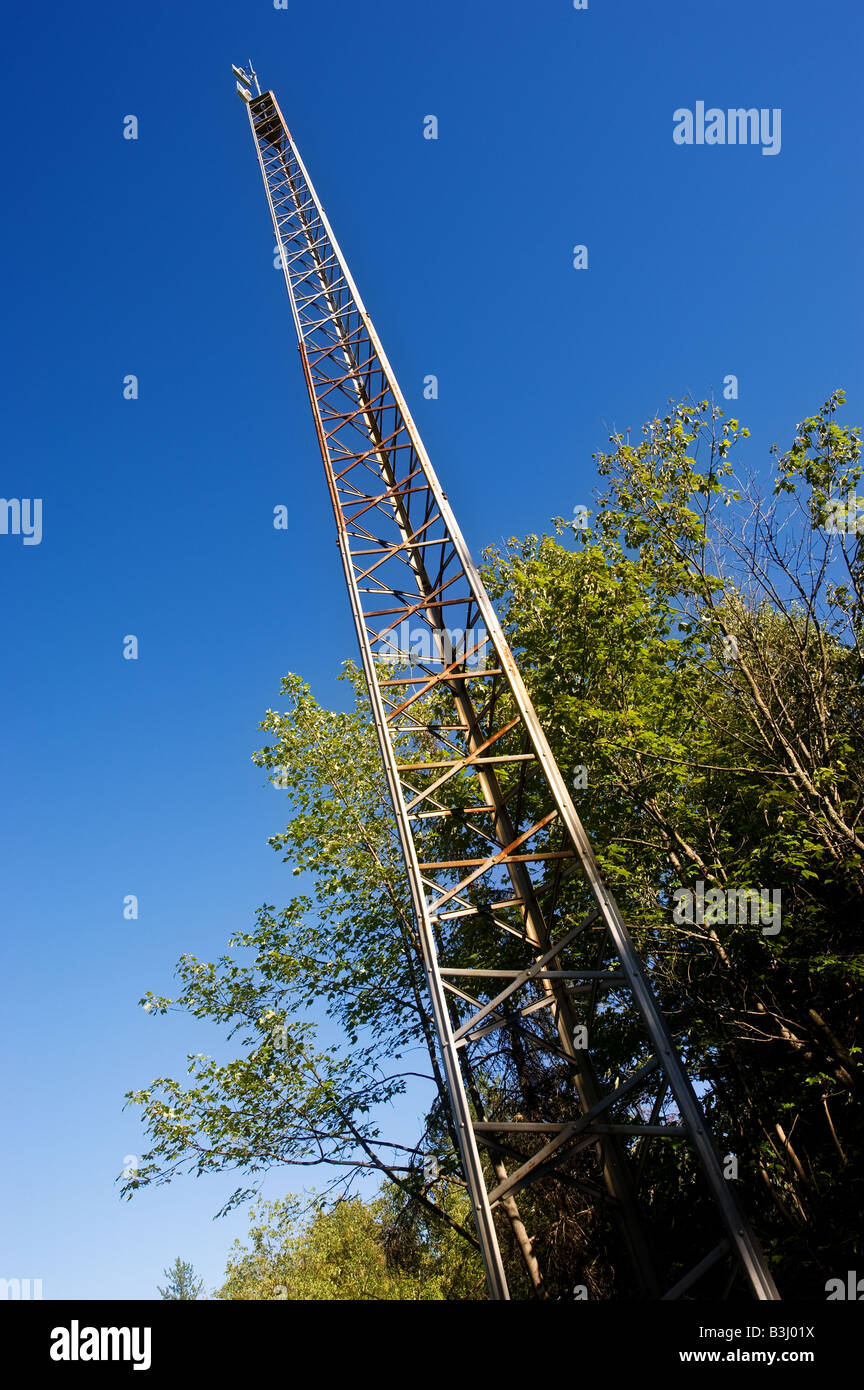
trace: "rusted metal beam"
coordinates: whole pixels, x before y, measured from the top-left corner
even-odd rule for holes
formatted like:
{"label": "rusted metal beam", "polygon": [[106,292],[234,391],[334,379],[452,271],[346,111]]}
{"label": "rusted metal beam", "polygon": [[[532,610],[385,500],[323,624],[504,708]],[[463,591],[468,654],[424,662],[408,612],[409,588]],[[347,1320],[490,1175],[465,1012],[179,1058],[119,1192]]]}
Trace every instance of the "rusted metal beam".
{"label": "rusted metal beam", "polygon": [[[646,1138],[686,1137],[697,1157],[732,1258],[737,1260],[757,1298],[778,1297],[765,1262],[722,1169],[693,1087],[650,986],[628,930],[598,864],[481,579],[274,96],[267,91],[247,103],[248,117],[280,253],[387,784],[402,845],[433,1019],[491,1298],[509,1297],[492,1205],[509,1207],[515,1189],[554,1173],[586,1190],[580,1154],[592,1149],[610,1207],[618,1213],[641,1292],[657,1297],[665,1283],[646,1238],[628,1144],[638,1140],[641,1169]],[[486,1116],[476,1123],[476,1078],[500,1065],[502,1028],[561,1071],[555,1085],[573,1110],[559,1125],[540,1113],[525,1118],[526,1095],[513,1097],[514,1113]],[[615,1007],[637,1027],[653,1059],[629,1076],[609,1076],[581,1035],[593,1026],[599,986],[610,986]],[[552,1126],[556,1135],[510,1172],[480,1156],[494,1130],[540,1136]],[[478,975],[466,943],[485,928],[488,956],[501,962]],[[438,822],[453,830],[453,857],[433,857],[426,850]],[[423,651],[394,649],[391,633],[420,621]],[[475,979],[478,999],[451,983],[454,977]],[[434,775],[429,786],[408,784],[410,772]],[[503,994],[483,981],[510,980]],[[701,1278],[701,1260],[688,1278]],[[374,619],[393,619],[381,630]]]}

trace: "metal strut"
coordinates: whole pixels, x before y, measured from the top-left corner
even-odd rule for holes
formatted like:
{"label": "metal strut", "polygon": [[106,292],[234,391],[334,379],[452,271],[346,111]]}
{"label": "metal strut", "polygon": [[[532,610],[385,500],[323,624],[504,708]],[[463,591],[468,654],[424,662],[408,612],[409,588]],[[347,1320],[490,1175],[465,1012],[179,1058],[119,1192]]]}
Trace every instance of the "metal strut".
{"label": "metal strut", "polygon": [[[759,1300],[779,1297],[759,1246],[724,1175],[693,1085],[652,991],[619,909],[603,878],[496,615],[274,96],[242,90],[278,245],[335,520],[339,544],[381,755],[403,849],[437,1038],[491,1299],[509,1298],[494,1212],[513,1209],[512,1196],[531,1182],[569,1181],[618,1216],[642,1296],[676,1298],[693,1289],[718,1262],[732,1259]],[[725,1231],[711,1250],[669,1270],[656,1270],[639,1191],[651,1147],[663,1138],[690,1143]],[[612,1020],[639,1027],[625,1071],[606,1055],[604,1041]],[[594,1150],[602,1186],[585,1181],[585,1150]],[[497,968],[476,967],[479,946]],[[432,836],[438,852],[445,858],[428,859]]]}

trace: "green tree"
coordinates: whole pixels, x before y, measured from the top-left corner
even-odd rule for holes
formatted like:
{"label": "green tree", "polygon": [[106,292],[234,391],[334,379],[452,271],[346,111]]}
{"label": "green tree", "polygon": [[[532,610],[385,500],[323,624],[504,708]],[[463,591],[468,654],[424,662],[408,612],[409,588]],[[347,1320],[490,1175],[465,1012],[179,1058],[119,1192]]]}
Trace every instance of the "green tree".
{"label": "green tree", "polygon": [[[853,497],[860,478],[860,433],[835,420],[844,397],[839,392],[799,426],[792,449],[777,455],[772,494],[765,498],[733,461],[747,432],[704,402],[683,402],[645,427],[641,443],[632,447],[617,435],[597,465],[609,482],[588,529],[557,520],[555,537],[529,537],[487,554],[487,579],[520,654],[522,669],[565,775],[587,763],[591,774],[577,802],[695,1075],[702,1081],[719,1141],[738,1158],[744,1203],[759,1216],[784,1292],[813,1296],[830,1273],[852,1257],[855,1239],[842,1213],[861,1199],[860,1008],[864,790],[862,747],[862,538],[857,527],[834,531],[825,525],[832,499]],[[782,928],[775,937],[740,922],[674,923],[672,892],[701,882],[710,890],[777,889],[782,898]],[[681,1195],[665,1206],[671,1221],[688,1220],[688,1205]]]}
{"label": "green tree", "polygon": [[165,1287],[157,1286],[161,1300],[201,1300],[204,1285],[202,1280],[197,1278],[192,1264],[181,1260],[178,1256],[173,1266],[162,1270],[168,1281]]}
{"label": "green tree", "polygon": [[[454,1230],[429,1219],[389,1183],[382,1194],[367,1203],[357,1197],[339,1200],[329,1208],[319,1202],[306,1207],[294,1196],[252,1208],[248,1244],[235,1241],[218,1298],[228,1300],[257,1300],[280,1299],[307,1301],[357,1300],[430,1301],[483,1298],[484,1282],[479,1256]],[[469,1216],[464,1194],[456,1186],[443,1198],[461,1222]]]}
{"label": "green tree", "polygon": [[[123,1191],[170,1181],[178,1171],[204,1172],[237,1169],[252,1175],[275,1166],[320,1167],[346,1192],[363,1170],[374,1169],[434,1211],[421,1171],[429,1137],[421,1133],[414,1145],[382,1137],[376,1113],[402,1095],[410,1076],[430,1082],[433,1098],[429,1123],[444,1149],[455,1154],[440,1067],[422,992],[422,967],[395,830],[359,670],[349,663],[345,677],[354,690],[355,710],[338,714],[320,708],[301,679],[290,675],[282,683],[290,705],[283,715],[269,710],[261,726],[276,739],[255,757],[288,792],[293,814],[286,829],[270,839],[298,874],[306,870],[314,882],[314,896],[297,895],[280,912],[268,904],[259,909],[255,929],[234,936],[228,946],[242,953],[207,964],[185,954],[176,967],[182,988],[175,998],[145,994],[141,1006],[155,1015],[174,1009],[220,1023],[242,1046],[241,1056],[224,1065],[199,1053],[188,1057],[191,1086],[163,1077],[126,1098],[140,1107],[154,1144]],[[345,1042],[319,1047],[317,1025],[302,1016],[323,1007]],[[255,1195],[251,1187],[239,1187],[222,1211]],[[419,1072],[413,1052],[424,1046],[428,1070]]]}
{"label": "green tree", "polygon": [[[837,392],[776,457],[772,494],[764,498],[736,461],[748,432],[705,402],[682,402],[646,425],[638,446],[615,435],[597,467],[607,482],[588,530],[557,520],[555,536],[528,537],[486,554],[486,575],[564,775],[589,767],[588,786],[576,799],[709,1110],[720,1144],[739,1158],[743,1202],[755,1212],[785,1291],[812,1296],[817,1279],[849,1257],[854,1236],[844,1215],[863,1181],[859,1056],[864,787],[861,770],[862,584],[861,534],[824,525],[838,496],[849,499],[860,480],[860,435],[834,419],[843,397]],[[268,712],[262,725],[273,741],[254,757],[288,792],[290,819],[271,842],[313,886],[282,909],[262,907],[253,931],[237,934],[218,963],[181,958],[177,998],[144,996],[149,1012],[179,1009],[222,1025],[240,1046],[229,1064],[190,1056],[191,1085],[163,1077],[127,1098],[140,1106],[153,1145],[125,1192],[188,1172],[318,1166],[342,1195],[370,1167],[394,1184],[406,1206],[471,1245],[470,1225],[423,1177],[423,1153],[434,1150],[451,1185],[460,1179],[402,863],[361,675],[347,662],[354,708],[338,714],[321,708],[297,675],[282,682],[288,709]],[[593,1297],[615,1292],[617,1260],[610,1228],[596,1208],[587,1214],[577,1185],[546,1205],[533,1191],[519,1198],[550,1291],[585,1281]],[[701,1218],[688,1158],[671,1143],[649,1145],[646,1185],[656,1241],[691,1240]],[[775,889],[782,893],[782,930],[770,938],[750,923],[673,921],[674,893],[701,883],[720,890]],[[417,1048],[430,1100],[415,1146],[389,1138],[380,1118],[417,1073]],[[500,1038],[498,1072],[473,1087],[511,1085],[514,1068],[549,1113],[567,1101],[554,1068],[530,1074]],[[638,1043],[625,1016],[610,1008],[600,1013],[591,1044],[611,1068],[639,1058]],[[514,1251],[523,1255],[522,1292],[533,1278],[518,1213],[506,1212]],[[307,1012],[323,1007],[340,1042],[322,1045]],[[437,859],[451,858],[460,832],[456,819],[442,830]],[[463,929],[479,966],[487,946],[470,917]],[[255,1194],[241,1186],[227,1205]]]}

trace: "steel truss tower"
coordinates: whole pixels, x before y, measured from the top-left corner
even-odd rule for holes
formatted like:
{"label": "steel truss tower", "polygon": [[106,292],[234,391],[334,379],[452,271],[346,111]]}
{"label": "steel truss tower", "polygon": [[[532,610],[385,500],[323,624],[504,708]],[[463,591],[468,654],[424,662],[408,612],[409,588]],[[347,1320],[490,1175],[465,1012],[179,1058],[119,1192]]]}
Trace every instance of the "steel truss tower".
{"label": "steel truss tower", "polygon": [[[684,1062],[651,989],[627,926],[607,886],[486,592],[273,93],[237,69],[285,276],[386,778],[398,826],[452,1115],[491,1299],[509,1298],[496,1221],[516,1232],[531,1252],[514,1197],[530,1183],[567,1184],[617,1218],[633,1263],[636,1295],[670,1299],[746,1288],[759,1299],[777,1299],[776,1287],[721,1164]],[[676,1161],[704,1185],[706,1218],[686,1256],[670,1269],[655,1269],[645,1165],[670,1141],[677,1146]]]}

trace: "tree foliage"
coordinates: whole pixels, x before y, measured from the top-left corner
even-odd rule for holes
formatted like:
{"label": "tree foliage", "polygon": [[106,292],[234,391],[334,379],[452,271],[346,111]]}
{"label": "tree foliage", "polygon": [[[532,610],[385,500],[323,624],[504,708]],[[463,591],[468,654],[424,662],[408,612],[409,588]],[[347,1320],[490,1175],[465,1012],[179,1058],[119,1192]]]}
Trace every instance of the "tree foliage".
{"label": "tree foliage", "polygon": [[[294,1196],[256,1206],[252,1211],[248,1244],[235,1241],[218,1298],[227,1300],[364,1301],[434,1301],[484,1298],[485,1288],[479,1256],[453,1229],[433,1220],[390,1183],[382,1194],[368,1202],[356,1197],[340,1199],[330,1206],[315,1202],[310,1209]],[[460,1224],[470,1217],[464,1195],[456,1187],[443,1198]]]}
{"label": "tree foliage", "polygon": [[160,1297],[163,1301],[177,1300],[196,1301],[201,1299],[204,1287],[203,1280],[196,1277],[193,1265],[177,1257],[173,1266],[164,1269],[163,1273],[167,1279],[166,1287],[157,1286]]}
{"label": "tree foliage", "polygon": [[[632,448],[617,435],[597,466],[609,483],[589,528],[572,527],[573,549],[558,539],[572,529],[559,518],[555,537],[529,537],[487,554],[489,588],[502,605],[535,703],[565,774],[586,763],[591,771],[578,805],[614,890],[626,911],[670,1018],[686,1039],[690,1069],[710,1088],[707,1101],[716,1133],[739,1161],[741,1197],[760,1216],[783,1289],[813,1293],[823,1272],[845,1264],[855,1240],[842,1215],[861,1196],[860,1009],[864,786],[862,770],[862,541],[857,529],[832,531],[824,526],[830,499],[853,495],[860,478],[860,435],[834,419],[844,399],[837,393],[798,427],[793,447],[777,456],[772,492],[766,499],[733,462],[748,432],[705,402],[684,402],[644,427],[642,441]],[[748,922],[672,923],[671,893],[701,881],[707,888],[780,890],[782,930],[771,938]]]}
{"label": "tree foliage", "polygon": [[[720,1145],[738,1158],[740,1198],[755,1217],[784,1293],[808,1296],[851,1256],[854,1237],[845,1214],[861,1197],[860,929],[864,863],[862,744],[862,538],[855,524],[839,530],[826,524],[860,484],[860,434],[835,418],[844,398],[838,391],[798,428],[789,450],[773,449],[773,476],[766,496],[739,462],[749,431],[706,402],[683,401],[647,424],[637,445],[615,435],[596,463],[604,484],[588,528],[556,519],[555,534],[517,539],[485,553],[485,575],[549,738],[700,1089]],[[178,1009],[223,1025],[239,1054],[227,1063],[190,1056],[188,1084],[164,1077],[128,1097],[140,1107],[154,1147],[123,1190],[169,1181],[179,1172],[319,1167],[338,1203],[303,1226],[290,1203],[266,1217],[261,1239],[293,1251],[351,1236],[373,1289],[402,1288],[398,1268],[380,1260],[380,1236],[393,1211],[343,1201],[360,1172],[374,1168],[388,1182],[387,1199],[429,1224],[430,1251],[453,1239],[473,1259],[471,1227],[458,1200],[459,1174],[402,861],[361,674],[345,663],[354,703],[346,713],[324,710],[298,675],[284,680],[285,711],[267,711],[262,727],[272,740],[254,758],[288,792],[289,820],[270,842],[312,887],[279,910],[267,905],[213,965],[182,957],[176,998],[144,996],[149,1012]],[[610,1228],[575,1195],[551,1210],[528,1193],[522,1210],[550,1292],[582,1279],[594,1297],[615,1293],[617,1259]],[[781,930],[770,937],[751,922],[673,920],[674,893],[705,889],[778,891],[783,905]],[[670,1144],[648,1195],[658,1235],[699,1222],[687,1161]],[[383,1117],[417,1076],[426,1088],[426,1114],[413,1146],[385,1132]],[[608,1010],[592,1043],[611,1064],[637,1055],[623,1022]],[[427,829],[441,860],[458,854],[458,817]],[[524,1246],[511,1212],[509,1238],[519,1292],[533,1287]],[[477,919],[467,919],[465,953],[482,965],[486,948]],[[237,1256],[237,1288],[254,1287],[255,1234],[251,1250]],[[527,1079],[551,1106],[557,1084],[551,1073]],[[423,1174],[423,1155],[432,1150],[443,1168],[438,1184]],[[228,1206],[255,1191],[240,1186]]]}

